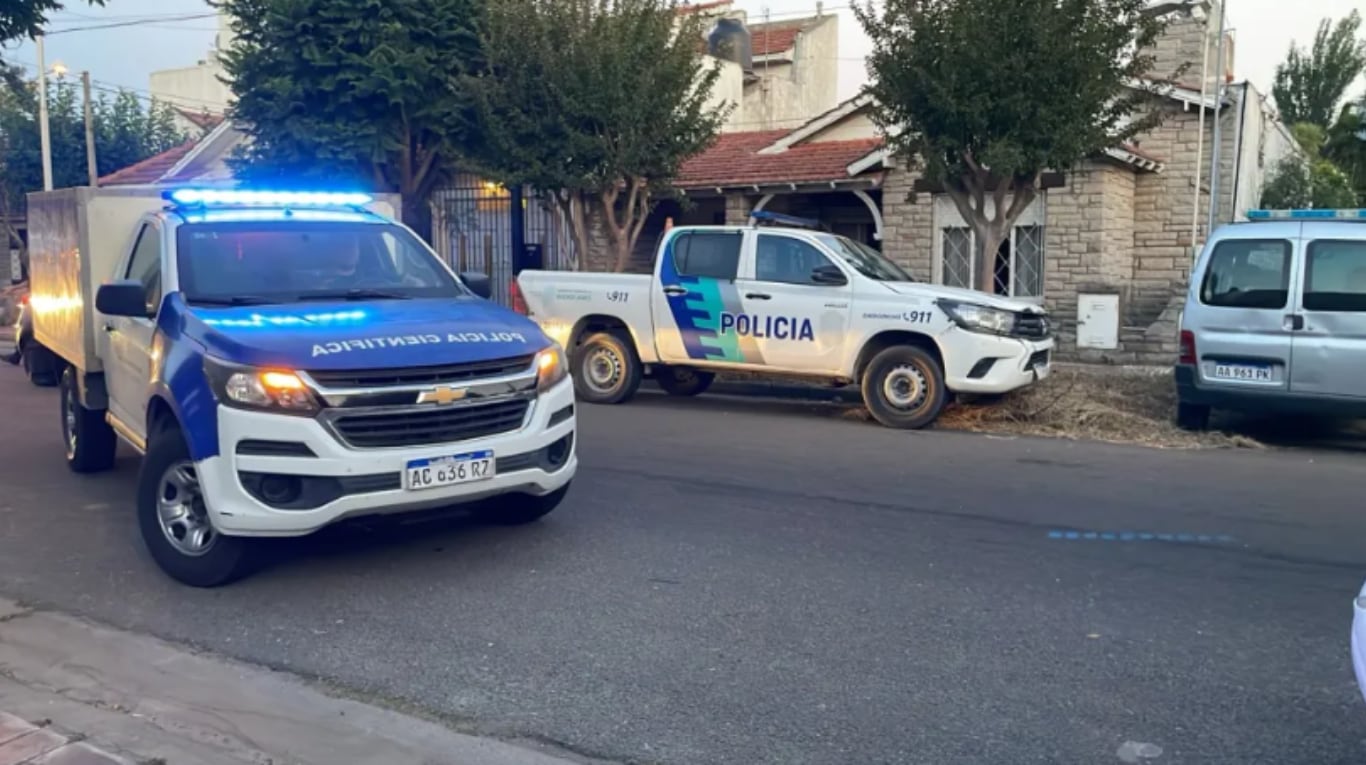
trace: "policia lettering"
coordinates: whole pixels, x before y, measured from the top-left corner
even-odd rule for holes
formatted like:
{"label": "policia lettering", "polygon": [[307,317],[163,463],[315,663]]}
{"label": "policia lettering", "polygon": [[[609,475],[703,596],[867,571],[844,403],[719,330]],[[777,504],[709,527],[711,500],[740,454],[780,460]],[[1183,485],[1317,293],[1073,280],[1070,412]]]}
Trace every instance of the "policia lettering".
{"label": "policia lettering", "polygon": [[814,341],[813,327],[810,319],[795,317],[723,313],[720,317],[720,326],[721,334],[729,333],[761,339]]}
{"label": "policia lettering", "polygon": [[311,348],[313,357],[360,350],[367,350],[449,343],[508,342],[526,342],[525,335],[515,332],[460,332],[443,335],[433,334],[365,338],[316,344]]}

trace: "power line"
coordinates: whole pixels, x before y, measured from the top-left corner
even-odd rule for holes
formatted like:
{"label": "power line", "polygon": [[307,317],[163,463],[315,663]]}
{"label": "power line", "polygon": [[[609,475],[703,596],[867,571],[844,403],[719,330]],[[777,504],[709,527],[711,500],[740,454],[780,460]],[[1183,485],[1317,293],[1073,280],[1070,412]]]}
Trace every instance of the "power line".
{"label": "power line", "polygon": [[46,32],[45,36],[49,37],[60,34],[135,26],[144,26],[166,21],[189,21],[217,17],[218,13],[182,15],[175,17],[166,17],[154,19],[133,20],[91,25],[87,26],[70,27]]}

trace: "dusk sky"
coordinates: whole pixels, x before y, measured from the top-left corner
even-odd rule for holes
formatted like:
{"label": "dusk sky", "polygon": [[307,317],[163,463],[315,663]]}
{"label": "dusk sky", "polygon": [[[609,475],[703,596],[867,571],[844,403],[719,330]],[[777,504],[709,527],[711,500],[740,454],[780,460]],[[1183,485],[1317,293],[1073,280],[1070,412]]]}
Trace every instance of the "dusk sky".
{"label": "dusk sky", "polygon": [[[100,87],[122,86],[146,92],[150,71],[192,65],[209,51],[214,35],[214,20],[151,20],[124,27],[99,30],[60,32],[80,26],[145,19],[149,16],[184,15],[212,12],[198,0],[108,0],[106,8],[91,8],[75,1],[68,4],[69,9],[52,17],[47,47],[48,64],[61,60],[73,73],[87,68]],[[1323,17],[1341,18],[1354,8],[1366,11],[1365,0],[1229,0],[1229,25],[1238,37],[1236,68],[1239,79],[1248,78],[1264,93],[1269,93],[1276,64],[1282,59],[1292,39],[1306,45],[1312,40],[1317,25]],[[839,56],[842,98],[854,94],[865,76],[861,59],[868,45],[849,9],[849,0],[831,0],[823,5],[826,12],[839,14],[841,45]],[[740,0],[737,4],[750,14],[751,21],[760,21],[766,9],[772,19],[793,18],[816,12],[816,0]],[[32,43],[6,51],[6,57],[31,68],[37,65]],[[1366,82],[1358,82],[1351,92],[1355,96],[1366,90]]]}

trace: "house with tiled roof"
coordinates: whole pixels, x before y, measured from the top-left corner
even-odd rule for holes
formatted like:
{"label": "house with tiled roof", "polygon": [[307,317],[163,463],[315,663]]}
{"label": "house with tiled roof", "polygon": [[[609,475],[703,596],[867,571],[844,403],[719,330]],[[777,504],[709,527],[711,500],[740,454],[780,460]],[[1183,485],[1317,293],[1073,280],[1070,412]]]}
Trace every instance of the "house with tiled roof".
{"label": "house with tiled roof", "polygon": [[[1214,124],[1219,122],[1221,171],[1219,221],[1232,221],[1259,204],[1264,178],[1281,158],[1298,148],[1263,96],[1247,83],[1233,83],[1217,101],[1212,86],[1203,89],[1199,63],[1216,39],[1208,26],[1217,16],[1208,0],[1171,0],[1162,11],[1174,15],[1157,46],[1157,71],[1175,71],[1181,61],[1195,61],[1194,72],[1162,86],[1163,125],[1127,143],[1098,153],[1074,167],[1056,168],[1042,176],[1041,190],[995,255],[993,284],[980,284],[974,234],[946,192],[888,153],[868,113],[873,105],[867,97],[851,98],[794,129],[722,133],[710,148],[685,163],[676,181],[687,202],[661,204],[659,214],[678,224],[744,224],[755,210],[766,210],[816,219],[831,230],[876,246],[920,280],[1039,301],[1055,315],[1061,357],[1121,363],[1171,363],[1177,344],[1176,321],[1195,252],[1205,239],[1210,190],[1208,171],[1214,147]],[[1233,81],[1231,59],[1210,74]]]}
{"label": "house with tiled roof", "polygon": [[99,186],[170,185],[232,183],[233,175],[227,161],[247,139],[246,135],[226,120],[219,119],[211,130],[199,138],[193,138],[176,147],[99,178]]}

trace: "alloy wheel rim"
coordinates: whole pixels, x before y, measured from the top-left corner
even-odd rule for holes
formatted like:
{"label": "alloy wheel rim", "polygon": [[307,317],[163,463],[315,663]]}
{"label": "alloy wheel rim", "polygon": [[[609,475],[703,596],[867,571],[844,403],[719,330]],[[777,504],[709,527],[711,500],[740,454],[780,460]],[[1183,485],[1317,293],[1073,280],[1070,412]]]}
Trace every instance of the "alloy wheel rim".
{"label": "alloy wheel rim", "polygon": [[209,520],[195,466],[190,461],[180,461],[169,467],[163,474],[159,482],[157,497],[157,510],[159,525],[166,539],[177,552],[190,557],[197,557],[208,553],[216,543],[218,536]]}

